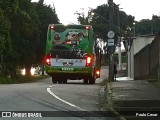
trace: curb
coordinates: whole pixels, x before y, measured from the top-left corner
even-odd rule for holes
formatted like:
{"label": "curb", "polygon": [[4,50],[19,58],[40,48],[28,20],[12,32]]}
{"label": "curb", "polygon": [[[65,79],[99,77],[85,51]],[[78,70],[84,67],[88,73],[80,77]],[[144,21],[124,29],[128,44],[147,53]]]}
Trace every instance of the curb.
{"label": "curb", "polygon": [[114,106],[114,103],[112,99],[112,93],[111,86],[109,82],[108,81],[106,86],[107,88],[107,104],[109,107],[110,112],[111,111],[118,116],[119,116],[119,120],[127,120],[127,119],[116,111],[113,106]]}

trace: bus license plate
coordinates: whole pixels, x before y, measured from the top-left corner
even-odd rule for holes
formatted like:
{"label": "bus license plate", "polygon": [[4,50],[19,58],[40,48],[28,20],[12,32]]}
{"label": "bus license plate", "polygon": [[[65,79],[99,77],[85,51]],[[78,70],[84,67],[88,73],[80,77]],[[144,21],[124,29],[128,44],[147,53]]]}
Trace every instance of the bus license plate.
{"label": "bus license plate", "polygon": [[62,68],[62,71],[74,71],[74,68]]}

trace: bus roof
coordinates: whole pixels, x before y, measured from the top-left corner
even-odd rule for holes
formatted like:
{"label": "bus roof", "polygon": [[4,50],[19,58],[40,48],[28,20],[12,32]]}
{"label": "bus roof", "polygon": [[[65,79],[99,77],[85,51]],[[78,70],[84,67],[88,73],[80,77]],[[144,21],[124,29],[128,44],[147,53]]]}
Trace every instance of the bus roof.
{"label": "bus roof", "polygon": [[92,29],[92,26],[90,25],[85,25],[71,24],[66,25],[62,24],[50,24],[49,26],[59,27],[63,27],[69,29],[87,29],[87,27],[90,29]]}

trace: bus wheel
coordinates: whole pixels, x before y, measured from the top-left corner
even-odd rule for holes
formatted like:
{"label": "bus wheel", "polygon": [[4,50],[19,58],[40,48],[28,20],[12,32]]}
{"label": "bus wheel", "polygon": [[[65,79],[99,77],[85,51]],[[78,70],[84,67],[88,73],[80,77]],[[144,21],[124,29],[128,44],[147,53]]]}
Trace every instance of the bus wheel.
{"label": "bus wheel", "polygon": [[55,77],[52,77],[52,83],[57,83],[57,81]]}
{"label": "bus wheel", "polygon": [[59,81],[57,82],[61,84],[62,82],[62,80],[57,80]]}
{"label": "bus wheel", "polygon": [[94,75],[89,77],[89,84],[95,84],[95,79],[96,81],[95,75],[94,73]]}
{"label": "bus wheel", "polygon": [[95,78],[93,77],[92,76],[89,80],[89,84],[95,84]]}
{"label": "bus wheel", "polygon": [[67,79],[64,79],[63,82],[64,83],[66,84],[67,83]]}
{"label": "bus wheel", "polygon": [[84,84],[88,84],[88,78],[84,78],[83,81]]}

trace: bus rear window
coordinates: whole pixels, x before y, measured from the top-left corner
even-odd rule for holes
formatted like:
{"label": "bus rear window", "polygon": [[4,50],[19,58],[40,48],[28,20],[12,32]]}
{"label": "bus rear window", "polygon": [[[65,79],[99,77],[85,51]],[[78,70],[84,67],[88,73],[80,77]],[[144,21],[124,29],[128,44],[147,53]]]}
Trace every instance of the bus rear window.
{"label": "bus rear window", "polygon": [[75,45],[80,44],[80,42],[88,41],[88,30],[84,29],[66,29],[62,32],[57,31],[53,31],[53,32],[52,36],[53,35],[52,39],[56,45],[56,43],[64,43],[69,45],[72,44],[72,45],[75,44]]}

